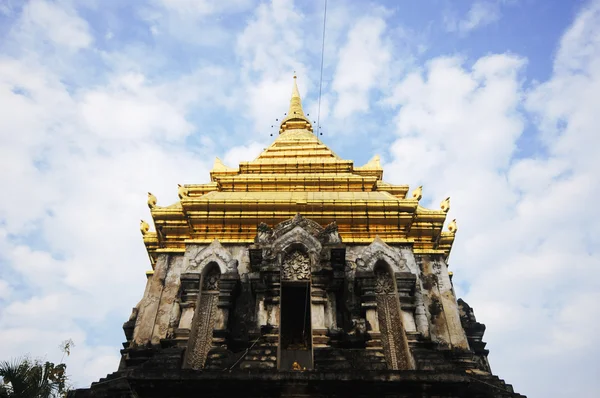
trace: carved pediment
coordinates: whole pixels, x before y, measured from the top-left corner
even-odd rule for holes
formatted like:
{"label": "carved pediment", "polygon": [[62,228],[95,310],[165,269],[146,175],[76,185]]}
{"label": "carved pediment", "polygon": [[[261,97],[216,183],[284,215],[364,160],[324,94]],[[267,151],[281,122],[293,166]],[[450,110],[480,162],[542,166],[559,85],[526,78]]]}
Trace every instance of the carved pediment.
{"label": "carved pediment", "polygon": [[282,252],[292,245],[296,244],[300,244],[308,250],[306,251],[319,253],[321,251],[322,247],[321,243],[305,229],[299,225],[295,225],[292,230],[288,230],[285,234],[281,235],[273,242],[272,247],[274,252]]}
{"label": "carved pediment", "polygon": [[237,260],[232,258],[232,257],[228,250],[216,239],[210,244],[210,245],[196,254],[189,262],[187,272],[202,272],[202,271],[206,265],[212,262],[216,263],[219,267],[221,274],[237,272]]}
{"label": "carved pediment", "polygon": [[341,243],[341,238],[338,232],[337,224],[335,221],[331,223],[324,228],[315,221],[305,218],[298,213],[291,219],[281,222],[271,229],[266,223],[260,223],[257,227],[257,235],[255,239],[255,243],[264,244],[271,244],[287,234],[298,227],[306,231],[307,234],[315,238],[322,244],[334,244]]}
{"label": "carved pediment", "polygon": [[377,236],[373,242],[366,248],[356,260],[358,268],[363,271],[374,271],[375,264],[379,261],[384,261],[391,267],[394,272],[398,272],[409,271],[406,262],[400,255],[400,254],[388,245]]}

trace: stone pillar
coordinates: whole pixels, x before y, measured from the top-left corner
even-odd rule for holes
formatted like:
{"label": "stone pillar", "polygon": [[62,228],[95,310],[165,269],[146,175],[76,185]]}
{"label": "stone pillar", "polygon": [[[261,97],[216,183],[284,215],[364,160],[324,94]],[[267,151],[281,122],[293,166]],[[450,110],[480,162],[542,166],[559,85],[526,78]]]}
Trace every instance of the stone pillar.
{"label": "stone pillar", "polygon": [[239,275],[237,274],[225,274],[221,275],[219,287],[219,297],[217,307],[218,308],[217,317],[215,324],[215,329],[213,333],[213,346],[224,346],[224,345],[229,334],[229,328],[228,321],[230,312],[234,305],[233,298],[234,292],[239,280]]}
{"label": "stone pillar", "polygon": [[414,333],[417,331],[415,320],[415,295],[416,275],[409,272],[395,272],[396,285],[401,309],[402,322],[407,334]]}
{"label": "stone pillar", "polygon": [[325,323],[325,306],[327,303],[327,294],[326,290],[328,277],[317,275],[312,275],[312,283],[310,284],[311,308],[311,318],[313,341],[313,347],[326,347],[329,339],[326,335],[327,331]]}
{"label": "stone pillar", "polygon": [[266,321],[266,325],[261,325],[261,332],[265,337],[265,341],[273,346],[277,346],[279,342],[280,310],[280,299],[281,291],[280,272],[279,267],[269,267],[261,270],[261,278],[265,287],[264,294],[264,298],[258,306],[262,305],[261,309],[263,314],[258,315]]}
{"label": "stone pillar", "polygon": [[178,345],[185,346],[187,344],[192,326],[192,322],[198,300],[200,289],[200,279],[201,275],[196,273],[187,273],[180,276],[181,282],[181,314],[178,327],[175,331],[175,337],[178,342]]}
{"label": "stone pillar", "polygon": [[423,296],[421,289],[416,289],[415,294],[415,320],[417,331],[425,338],[430,338],[429,324]]}
{"label": "stone pillar", "polygon": [[358,292],[361,298],[361,307],[365,312],[365,317],[367,322],[368,332],[371,338],[367,343],[367,349],[374,349],[381,350],[382,348],[381,335],[377,310],[377,299],[375,291],[376,280],[373,272],[365,271],[357,271],[355,277],[358,287]]}

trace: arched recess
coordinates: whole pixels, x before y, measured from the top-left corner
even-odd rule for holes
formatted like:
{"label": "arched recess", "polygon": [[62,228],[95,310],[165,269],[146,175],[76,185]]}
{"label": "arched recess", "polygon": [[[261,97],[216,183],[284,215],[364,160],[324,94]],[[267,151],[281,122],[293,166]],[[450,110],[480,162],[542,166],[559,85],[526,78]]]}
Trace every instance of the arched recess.
{"label": "arched recess", "polygon": [[[306,369],[313,369],[313,335],[313,306],[311,298],[312,293],[311,284],[311,270],[318,257],[317,247],[312,240],[303,239],[303,241],[293,240],[284,240],[285,244],[278,247],[278,261],[280,265],[280,277],[281,285],[280,310],[279,370],[292,370],[295,363]],[[315,311],[322,311],[322,305],[315,304]],[[304,234],[293,234],[297,237]]]}
{"label": "arched recess", "polygon": [[381,339],[389,369],[398,370],[404,370],[413,368],[412,361],[408,345],[405,329],[402,322],[400,304],[397,291],[396,282],[390,264],[383,260],[379,260],[374,264],[373,269],[375,280],[375,290],[377,305],[377,313],[381,335]]}
{"label": "arched recess", "polygon": [[274,252],[277,253],[280,266],[283,259],[288,252],[295,250],[299,250],[303,251],[308,255],[311,262],[311,266],[317,266],[318,256],[321,251],[322,247],[321,243],[313,236],[300,226],[296,226],[296,227],[282,235],[273,242],[272,247]]}
{"label": "arched recess", "polygon": [[213,261],[203,266],[200,281],[200,292],[196,306],[192,322],[192,327],[184,361],[185,367],[195,369],[200,369],[204,367],[209,350],[213,347],[213,332],[220,317],[218,306],[220,289],[221,272],[221,268],[217,262]]}
{"label": "arched recess", "polygon": [[429,336],[428,323],[426,316],[426,311],[419,288],[416,283],[418,276],[411,272],[406,261],[398,251],[388,245],[377,236],[372,243],[358,256],[356,260],[359,272],[373,272],[377,263],[384,262],[388,264],[392,277],[396,283],[396,288],[400,302],[405,330],[411,334],[419,334],[425,337]]}

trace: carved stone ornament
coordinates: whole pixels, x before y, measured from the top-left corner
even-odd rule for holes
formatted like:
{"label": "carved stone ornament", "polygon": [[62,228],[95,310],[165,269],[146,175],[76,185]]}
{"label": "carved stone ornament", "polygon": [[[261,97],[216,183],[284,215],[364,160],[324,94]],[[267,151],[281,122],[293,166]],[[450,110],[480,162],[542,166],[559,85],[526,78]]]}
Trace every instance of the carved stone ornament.
{"label": "carved stone ornament", "polygon": [[203,284],[203,291],[211,291],[218,290],[219,288],[220,273],[217,269],[213,269],[207,273],[204,277]]}
{"label": "carved stone ornament", "polygon": [[221,245],[221,243],[216,239],[208,246],[200,251],[194,256],[190,258],[186,272],[202,272],[205,266],[212,262],[216,263],[219,267],[221,273],[233,273],[237,272],[237,267],[238,263],[236,259],[233,259],[231,255],[227,249]]}
{"label": "carved stone ornament", "polygon": [[273,235],[273,231],[266,223],[262,222],[257,226],[257,235],[255,241],[257,243],[267,243]]}
{"label": "carved stone ornament", "polygon": [[284,262],[282,266],[282,278],[288,280],[308,280],[310,276],[310,261],[308,257],[304,254],[298,251],[294,251],[286,257]]}
{"label": "carved stone ornament", "polygon": [[375,292],[378,294],[394,294],[394,285],[392,280],[390,276],[387,272],[376,272],[375,276],[376,276]]}
{"label": "carved stone ornament", "polygon": [[364,270],[373,270],[377,261],[383,261],[392,267],[392,270],[396,272],[400,272],[408,270],[405,260],[393,249],[384,242],[377,236],[373,242],[364,250],[356,260],[359,269]]}

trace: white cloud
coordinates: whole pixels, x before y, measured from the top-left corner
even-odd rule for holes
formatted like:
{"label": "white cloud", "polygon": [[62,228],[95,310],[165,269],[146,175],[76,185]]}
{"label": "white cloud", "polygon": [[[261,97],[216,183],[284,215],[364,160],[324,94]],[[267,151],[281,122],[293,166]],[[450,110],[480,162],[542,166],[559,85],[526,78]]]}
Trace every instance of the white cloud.
{"label": "white cloud", "polygon": [[86,21],[78,16],[73,9],[65,6],[43,0],[34,0],[27,3],[23,10],[22,29],[21,33],[29,36],[33,40],[49,40],[56,44],[73,50],[77,50],[89,46],[93,39],[89,31],[89,27]]}
{"label": "white cloud", "polygon": [[189,18],[190,16],[197,17],[202,17],[223,12],[238,12],[247,9],[252,2],[248,0],[232,0],[225,2],[217,0],[157,0],[157,2],[167,9],[172,10]]}
{"label": "white cloud", "polygon": [[12,290],[8,282],[0,279],[0,300],[4,300],[9,299],[12,293]]}
{"label": "white cloud", "polygon": [[211,47],[220,47],[232,39],[231,31],[221,24],[221,19],[247,10],[254,2],[247,0],[231,0],[227,1],[211,0],[154,0],[141,7],[140,13],[144,19],[150,23],[149,29],[156,38],[170,40],[175,39],[188,45],[197,45]]}
{"label": "white cloud", "polygon": [[357,112],[367,112],[370,106],[369,95],[371,90],[382,85],[384,80],[382,76],[386,75],[386,70],[391,58],[391,49],[389,44],[385,42],[384,35],[387,25],[382,17],[366,16],[357,21],[348,34],[347,41],[344,46],[339,49],[338,62],[332,86],[337,95],[337,100],[333,112],[334,116],[341,119],[345,118]]}
{"label": "white cloud", "polygon": [[[459,230],[451,259],[457,290],[474,308],[479,320],[487,324],[492,369],[523,393],[549,397],[566,395],[594,396],[598,389],[594,366],[581,365],[600,354],[590,333],[600,327],[596,303],[600,277],[597,264],[600,222],[591,212],[600,189],[596,170],[600,169],[595,149],[600,144],[593,119],[600,106],[596,93],[600,87],[600,4],[596,2],[582,12],[563,36],[554,64],[554,73],[549,80],[525,92],[522,77],[525,61],[513,55],[492,55],[481,58],[470,68],[457,58],[439,58],[430,62],[424,70],[407,75],[398,85],[388,102],[401,106],[397,116],[397,133],[400,137],[391,147],[392,160],[385,166],[386,174],[398,182],[424,185],[425,198],[434,208],[439,200],[449,194],[453,198],[450,218],[458,218]],[[537,135],[544,145],[543,150],[525,150],[526,158],[516,158],[518,139],[526,130],[525,118],[536,119]],[[564,390],[548,385],[547,380],[564,377],[564,364],[569,364],[577,369],[577,376],[571,375]]]}
{"label": "white cloud", "polygon": [[118,78],[111,86],[103,90],[92,90],[83,94],[79,104],[83,118],[89,129],[103,139],[132,141],[156,137],[175,140],[186,136],[191,132],[192,127],[178,109],[165,98],[161,97],[159,90],[148,88],[144,81],[144,76],[137,74],[129,74]]}
{"label": "white cloud", "polygon": [[446,26],[447,30],[452,32],[456,31],[462,34],[467,34],[474,30],[488,25],[500,19],[501,15],[501,10],[500,6],[501,1],[497,0],[476,0],[471,6],[464,18],[458,19],[451,17],[446,17]]}
{"label": "white cloud", "polygon": [[[209,83],[216,73],[193,74],[170,81],[152,82],[139,72],[107,74],[105,85],[83,86],[66,86],[62,68],[55,69],[56,64],[42,65],[35,44],[27,41],[40,26],[30,24],[32,13],[23,13],[14,25],[21,29],[11,37],[14,41],[25,40],[32,53],[22,57],[0,57],[0,99],[3,109],[11,109],[0,120],[0,169],[11,172],[0,173],[0,186],[4,187],[0,200],[0,252],[1,270],[0,297],[5,300],[0,317],[0,337],[12,343],[1,347],[0,356],[6,359],[28,353],[34,356],[47,354],[49,360],[60,360],[60,352],[55,348],[63,339],[72,338],[77,345],[67,363],[74,382],[81,386],[115,370],[118,364],[118,345],[122,337],[115,341],[105,339],[99,344],[93,340],[93,333],[110,319],[117,318],[115,336],[128,311],[139,299],[145,283],[144,271],[150,268],[138,228],[140,218],[149,219],[145,192],[150,191],[157,195],[160,205],[169,205],[176,200],[176,184],[194,181],[207,176],[209,165],[201,147],[187,148],[184,140],[194,131],[186,116],[191,106],[211,93]],[[62,55],[73,50],[69,43],[60,42],[62,36],[57,36],[54,51]],[[72,10],[61,9],[49,15],[71,15]],[[53,2],[40,7],[61,7]],[[76,47],[84,43],[74,36]],[[31,3],[27,7],[39,7],[41,3]],[[185,82],[197,84],[186,87]]]}

